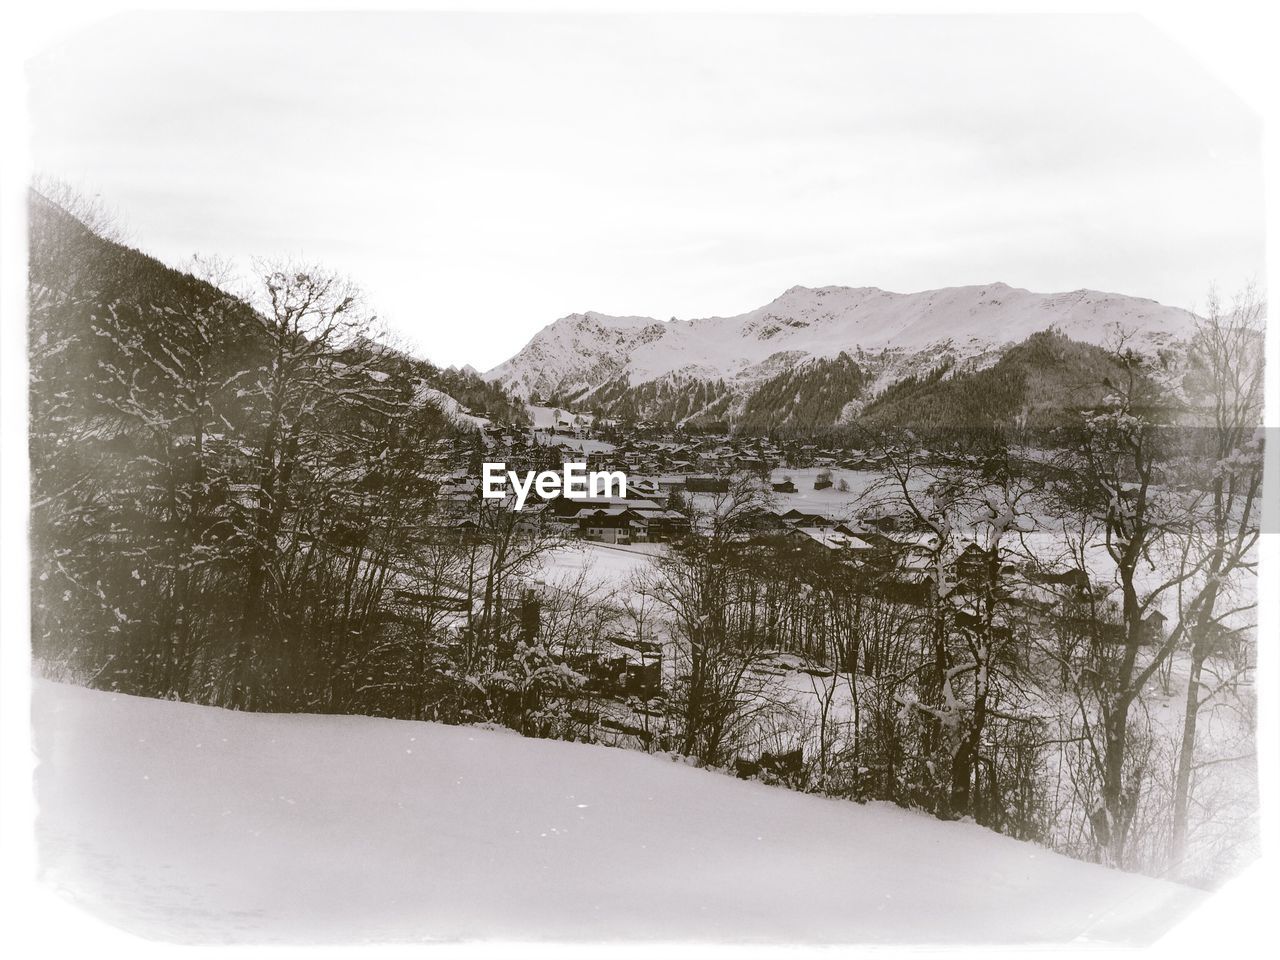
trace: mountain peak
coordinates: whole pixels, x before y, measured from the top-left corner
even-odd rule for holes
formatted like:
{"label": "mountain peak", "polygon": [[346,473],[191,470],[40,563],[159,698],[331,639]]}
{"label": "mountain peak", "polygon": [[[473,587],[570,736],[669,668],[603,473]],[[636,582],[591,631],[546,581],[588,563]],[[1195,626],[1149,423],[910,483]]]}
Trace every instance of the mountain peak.
{"label": "mountain peak", "polygon": [[886,292],[877,287],[854,287],[838,285],[829,285],[818,287],[811,287],[803,285],[797,285],[789,288],[776,299],[780,300],[786,297],[809,295],[820,298],[839,294],[866,295],[882,294]]}
{"label": "mountain peak", "polygon": [[1188,336],[1194,317],[1187,311],[1129,296],[1085,290],[1049,294],[1037,293],[998,282],[902,294],[871,287],[793,285],[771,302],[747,313],[665,323],[650,317],[620,317],[590,311],[565,317],[541,331],[514,357],[485,374],[517,393],[583,395],[620,379],[633,386],[673,376],[745,386],[812,358],[831,359],[841,354],[950,355],[957,358],[986,356],[1051,326],[1074,340],[1105,345],[1120,329],[1132,334],[1135,343],[1156,346]]}

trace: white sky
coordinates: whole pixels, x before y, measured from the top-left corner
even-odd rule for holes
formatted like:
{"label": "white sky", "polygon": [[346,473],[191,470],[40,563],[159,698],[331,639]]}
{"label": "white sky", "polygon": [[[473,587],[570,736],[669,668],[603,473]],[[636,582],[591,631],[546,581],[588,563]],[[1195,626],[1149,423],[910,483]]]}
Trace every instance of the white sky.
{"label": "white sky", "polygon": [[381,315],[432,360],[488,368],[510,356],[547,322],[575,310],[685,318],[738,313],[764,304],[792,285],[848,284],[904,291],[999,280],[1038,291],[1101,288],[1194,307],[1214,280],[1228,290],[1264,276],[1262,168],[1258,120],[1178,46],[1138,19],[1011,17],[554,17],[415,14],[151,14],[119,18],[71,38],[29,64],[33,166],[97,192],[121,213],[135,245],[173,263],[196,251],[237,257],[297,255],[344,270],[363,286]]}

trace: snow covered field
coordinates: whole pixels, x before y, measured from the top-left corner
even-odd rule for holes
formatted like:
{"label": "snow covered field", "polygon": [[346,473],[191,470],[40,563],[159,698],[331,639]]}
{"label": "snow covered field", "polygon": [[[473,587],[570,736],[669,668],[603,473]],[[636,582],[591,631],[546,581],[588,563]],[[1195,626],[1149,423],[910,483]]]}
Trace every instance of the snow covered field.
{"label": "snow covered field", "polygon": [[971,825],[944,822],[884,805],[859,806],[750,783],[637,752],[521,738],[513,733],[358,717],[251,714],[108,694],[36,680],[34,691],[40,843],[44,876],[95,914],[146,936],[187,941],[338,941],[474,938],[583,939],[615,938],[887,942],[1150,941],[1198,903],[1201,895],[1185,888],[1070,860]]}
{"label": "snow covered field", "polygon": [[583,585],[589,589],[604,594],[616,591],[626,591],[633,575],[648,568],[652,558],[665,552],[667,545],[662,543],[622,545],[609,545],[585,541],[580,541],[548,552],[535,575],[538,580],[551,586],[568,586],[582,578]]}
{"label": "snow covered field", "polygon": [[[804,468],[777,468],[772,471],[771,482],[780,482],[785,478],[790,477],[797,488],[796,493],[772,493],[776,509],[781,513],[794,508],[807,512],[818,512],[837,520],[849,519],[854,513],[859,500],[876,483],[885,479],[885,473],[837,468],[808,467]],[[831,474],[832,486],[822,490],[814,490],[814,481],[825,470]],[[846,482],[849,489],[843,492],[838,489],[841,479]]]}

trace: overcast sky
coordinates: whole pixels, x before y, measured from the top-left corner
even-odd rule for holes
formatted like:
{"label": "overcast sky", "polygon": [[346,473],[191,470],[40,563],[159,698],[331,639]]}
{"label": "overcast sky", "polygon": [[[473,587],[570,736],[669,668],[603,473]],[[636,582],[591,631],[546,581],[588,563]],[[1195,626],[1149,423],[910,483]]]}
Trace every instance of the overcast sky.
{"label": "overcast sky", "polygon": [[237,257],[297,255],[341,269],[361,284],[384,319],[434,361],[489,367],[507,358],[550,320],[577,310],[686,318],[744,313],[797,284],[871,286],[907,291],[998,280],[1043,292],[1095,287],[1194,307],[1213,280],[1229,290],[1264,274],[1260,132],[1257,119],[1180,48],[1142,21],[1128,18],[930,18],[549,17],[416,14],[148,14],[114,20],[70,39],[29,64],[33,164],[99,194],[120,212],[136,245],[172,263],[196,251]]}

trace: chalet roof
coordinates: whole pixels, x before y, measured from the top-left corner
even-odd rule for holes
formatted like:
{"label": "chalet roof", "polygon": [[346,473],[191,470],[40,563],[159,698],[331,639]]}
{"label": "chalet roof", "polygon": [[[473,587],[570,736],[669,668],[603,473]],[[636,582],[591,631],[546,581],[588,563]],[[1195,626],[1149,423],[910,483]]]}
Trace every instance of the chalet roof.
{"label": "chalet roof", "polygon": [[642,515],[651,520],[656,519],[685,521],[689,519],[679,511],[664,509],[655,511],[644,511]]}
{"label": "chalet roof", "polygon": [[591,497],[589,498],[561,498],[572,504],[577,504],[579,511],[596,508],[623,507],[639,511],[654,511],[663,509],[660,504],[653,501],[641,498],[637,499],[614,497]]}
{"label": "chalet roof", "polygon": [[797,527],[792,529],[792,535],[805,537],[829,549],[868,550],[873,549],[872,544],[858,537],[838,532],[833,529],[807,528]]}
{"label": "chalet roof", "polygon": [[578,524],[587,523],[594,519],[624,518],[630,521],[644,524],[648,524],[648,516],[624,507],[609,507],[597,509],[582,511],[574,516]]}
{"label": "chalet roof", "polygon": [[812,522],[827,525],[833,525],[835,522],[823,514],[815,512],[808,512],[802,511],[796,508],[792,508],[785,513],[781,514],[781,519],[793,523],[797,523]]}

